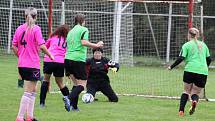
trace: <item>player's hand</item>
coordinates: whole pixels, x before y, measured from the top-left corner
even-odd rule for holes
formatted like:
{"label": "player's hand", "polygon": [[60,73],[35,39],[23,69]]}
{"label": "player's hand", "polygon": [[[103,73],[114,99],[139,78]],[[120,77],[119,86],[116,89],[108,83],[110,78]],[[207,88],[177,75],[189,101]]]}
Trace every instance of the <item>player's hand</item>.
{"label": "player's hand", "polygon": [[115,75],[117,71],[117,68],[115,66],[114,68],[110,68]]}
{"label": "player's hand", "polygon": [[171,70],[171,66],[168,66],[167,69],[170,70]]}
{"label": "player's hand", "polygon": [[110,67],[114,67],[115,65],[115,61],[110,60],[108,63],[109,68]]}
{"label": "player's hand", "polygon": [[98,48],[103,47],[104,44],[103,41],[99,41],[97,44],[97,47],[100,47]]}
{"label": "player's hand", "polygon": [[50,55],[50,59],[53,60],[54,60],[54,56],[52,55]]}

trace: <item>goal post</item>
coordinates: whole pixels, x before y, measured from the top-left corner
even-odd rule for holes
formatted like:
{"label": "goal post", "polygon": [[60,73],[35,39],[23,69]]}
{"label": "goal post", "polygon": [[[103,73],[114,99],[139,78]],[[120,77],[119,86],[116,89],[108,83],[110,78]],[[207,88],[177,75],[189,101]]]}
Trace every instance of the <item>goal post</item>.
{"label": "goal post", "polygon": [[49,0],[48,4],[49,2],[49,8],[48,6],[49,10],[48,14],[49,12],[48,23],[48,34],[49,38],[52,32],[52,19],[53,13],[52,15],[53,11],[52,9],[53,9],[52,5],[53,7],[53,2],[54,1],[50,0]]}
{"label": "goal post", "polygon": [[11,35],[11,31],[12,27],[11,29],[12,25],[12,12],[13,4],[13,0],[10,0],[10,7],[9,20],[9,27],[8,36],[8,40],[7,53],[10,54],[11,50],[11,37],[12,39]]}
{"label": "goal post", "polygon": [[116,15],[114,15],[114,19],[113,28],[114,26],[113,33],[113,37],[112,52],[112,60],[117,61],[115,62],[119,62],[119,51],[120,35],[121,22],[122,10],[122,2],[116,2],[115,5],[115,11]]}
{"label": "goal post", "polygon": [[65,24],[65,0],[61,0],[62,4],[61,10],[62,8],[61,15],[61,23],[60,21],[61,25]]}

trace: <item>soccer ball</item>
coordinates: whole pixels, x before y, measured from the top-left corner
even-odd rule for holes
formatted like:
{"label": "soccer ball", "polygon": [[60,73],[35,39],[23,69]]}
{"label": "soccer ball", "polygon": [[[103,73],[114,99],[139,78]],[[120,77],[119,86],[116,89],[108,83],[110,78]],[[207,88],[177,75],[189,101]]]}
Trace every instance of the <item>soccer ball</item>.
{"label": "soccer ball", "polygon": [[92,94],[88,93],[84,94],[82,97],[82,101],[85,103],[90,103],[94,101],[94,98]]}

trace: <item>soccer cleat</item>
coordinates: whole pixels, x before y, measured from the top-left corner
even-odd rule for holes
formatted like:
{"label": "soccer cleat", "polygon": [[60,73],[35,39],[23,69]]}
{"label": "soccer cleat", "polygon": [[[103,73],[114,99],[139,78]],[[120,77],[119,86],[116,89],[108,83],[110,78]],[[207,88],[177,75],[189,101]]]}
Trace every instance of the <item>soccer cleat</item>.
{"label": "soccer cleat", "polygon": [[80,111],[78,107],[76,109],[72,107],[72,111],[76,111],[76,112]]}
{"label": "soccer cleat", "polygon": [[195,111],[195,110],[197,103],[196,101],[192,101],[192,105],[190,109],[189,110],[189,114],[192,115]]}
{"label": "soccer cleat", "polygon": [[45,104],[41,103],[40,106],[40,108],[45,108]]}
{"label": "soccer cleat", "polygon": [[185,116],[184,115],[184,112],[183,111],[179,111],[178,115],[181,117]]}
{"label": "soccer cleat", "polygon": [[32,119],[28,118],[27,117],[26,121],[40,121],[35,118]]}
{"label": "soccer cleat", "polygon": [[25,121],[25,119],[16,118],[16,121]]}
{"label": "soccer cleat", "polygon": [[33,121],[40,121],[34,118],[34,119],[31,120]]}
{"label": "soccer cleat", "polygon": [[70,112],[68,111],[70,111],[70,101],[68,97],[69,96],[64,96],[63,99],[65,106],[66,111]]}

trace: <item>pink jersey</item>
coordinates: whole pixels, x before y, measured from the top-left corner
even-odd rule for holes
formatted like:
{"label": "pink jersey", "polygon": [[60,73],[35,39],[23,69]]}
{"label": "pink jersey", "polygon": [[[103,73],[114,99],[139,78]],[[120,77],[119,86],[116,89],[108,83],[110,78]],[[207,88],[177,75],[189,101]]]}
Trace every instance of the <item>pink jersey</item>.
{"label": "pink jersey", "polygon": [[51,62],[64,63],[64,59],[66,51],[66,42],[64,38],[62,37],[60,38],[56,36],[52,36],[54,37],[49,38],[46,43],[46,46],[51,54],[53,55],[55,59],[53,60],[51,60],[46,54],[44,57],[44,62]]}
{"label": "pink jersey", "polygon": [[13,38],[13,45],[17,47],[18,47],[18,67],[34,68],[39,69],[40,69],[40,59],[39,55],[40,45],[44,44],[45,42],[42,36],[41,29],[40,27],[36,25],[30,30],[26,31],[27,27],[27,25],[26,23],[21,25],[17,28]]}

